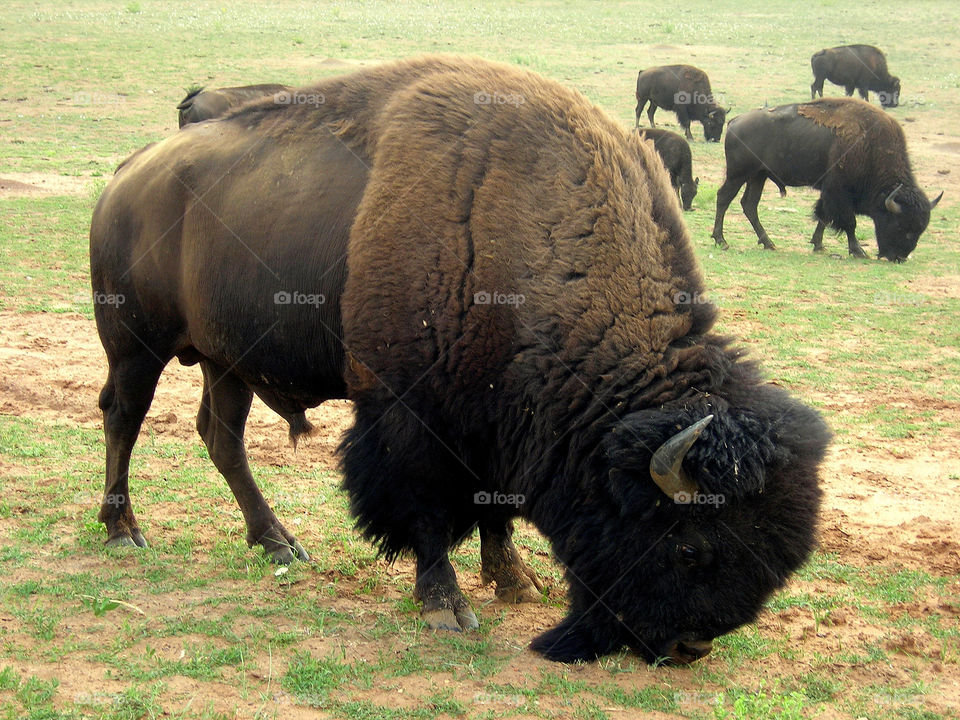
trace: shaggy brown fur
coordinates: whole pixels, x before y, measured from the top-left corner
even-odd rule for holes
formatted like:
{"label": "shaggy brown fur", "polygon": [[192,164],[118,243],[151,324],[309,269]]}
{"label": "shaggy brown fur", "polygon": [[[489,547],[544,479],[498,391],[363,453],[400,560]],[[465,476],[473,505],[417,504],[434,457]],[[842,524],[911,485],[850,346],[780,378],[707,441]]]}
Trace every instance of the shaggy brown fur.
{"label": "shaggy brown fur", "polygon": [[[390,120],[378,140],[370,183],[350,237],[348,282],[344,296],[345,335],[350,352],[380,377],[405,387],[437,359],[443,363],[436,382],[447,383],[449,368],[465,389],[500,377],[507,365],[524,357],[524,348],[538,348],[544,336],[565,338],[555,350],[561,376],[574,373],[592,384],[616,369],[619,380],[630,381],[661,365],[669,344],[689,333],[704,333],[713,319],[713,309],[705,304],[678,309],[673,298],[680,292],[703,293],[702,282],[663,167],[648,144],[642,143],[579,95],[533,74],[505,66],[484,63],[425,78],[399,91],[380,117]],[[526,300],[513,311],[473,304],[475,292],[522,295]],[[516,105],[475,104],[475,95],[495,92],[524,98]],[[425,366],[387,351],[393,344],[414,348]],[[348,373],[348,384],[358,385],[358,378]]]}

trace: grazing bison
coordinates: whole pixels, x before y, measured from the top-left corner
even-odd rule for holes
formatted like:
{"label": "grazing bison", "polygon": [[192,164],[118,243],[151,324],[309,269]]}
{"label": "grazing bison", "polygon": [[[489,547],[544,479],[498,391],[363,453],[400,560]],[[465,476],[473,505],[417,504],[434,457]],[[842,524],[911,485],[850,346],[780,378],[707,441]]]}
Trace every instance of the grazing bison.
{"label": "grazing bison", "polygon": [[687,139],[693,139],[689,126],[693,120],[701,122],[706,141],[720,141],[727,111],[715,103],[707,74],[698,68],[688,65],[672,65],[652,68],[638,72],[636,95],[635,126],[639,126],[640,116],[646,103],[651,103],[647,113],[651,128],[655,127],[654,115],[658,107],[674,111]]}
{"label": "grazing bison", "polygon": [[901,88],[899,78],[889,75],[885,56],[878,48],[868,45],[840,46],[819,51],[810,58],[815,81],[811,85],[811,98],[816,99],[817,95],[823,96],[823,85],[825,79],[844,87],[847,96],[852,96],[855,88],[863,100],[868,101],[868,91],[877,92],[883,107],[897,107]]}
{"label": "grazing bison", "polygon": [[913,251],[940,197],[931,203],[915,182],[906,149],[905,137],[898,123],[880,110],[860,100],[834,98],[751,111],[730,121],[725,141],[726,177],[717,194],[717,206],[712,238],[724,249],[723,223],[725,212],[742,185],[747,185],[740,203],[760,242],[767,249],[776,249],[759,220],[757,209],[765,181],[769,177],[785,194],[785,186],[811,186],[822,192],[813,212],[818,222],[811,241],[815,251],[821,251],[824,230],[827,225],[846,233],[850,255],[866,257],[855,236],[856,215],[868,215],[873,219],[880,257],[901,263]]}
{"label": "grazing bison", "polygon": [[[772,384],[725,338],[710,333],[717,311],[699,299],[704,285],[664,168],[652,149],[577,93],[529,72],[473,59],[428,56],[327,79],[308,90],[325,96],[324,105],[249,104],[213,123],[196,124],[135,154],[122,165],[96,205],[91,231],[91,272],[94,291],[125,301],[94,306],[110,369],[101,397],[107,443],[106,493],[101,512],[112,545],[144,545],[127,491],[130,453],[163,366],[172,359],[200,364],[205,378],[197,428],[244,512],[249,538],[283,561],[306,553],[276,518],[250,475],[243,444],[244,422],[254,393],[289,421],[294,436],[309,430],[303,411],[327,398],[348,396],[355,401],[355,423],[341,443],[344,482],[359,529],[390,559],[406,551],[416,556],[415,596],[432,628],[476,628],[477,620],[461,590],[447,552],[480,526],[482,577],[516,600],[537,596],[532,576],[510,541],[513,517],[528,518],[549,538],[570,582],[571,613],[532,646],[554,660],[590,659],[628,645],[648,660],[693,661],[709,651],[712,639],[750,621],[812,549],[820,495],[817,473],[828,435],[818,415]],[[492,104],[475,100],[500,92],[523,102]]]}
{"label": "grazing bison", "polygon": [[671,184],[680,196],[682,204],[684,210],[691,210],[692,202],[698,191],[699,178],[694,178],[692,174],[692,155],[689,145],[685,139],[678,134],[668,130],[651,128],[640,130],[640,134],[643,139],[653,141],[655,149],[660,157],[670,176]]}
{"label": "grazing bison", "polygon": [[200,88],[189,91],[185,98],[177,105],[179,127],[221,116],[229,110],[244,103],[267,96],[278,95],[280,102],[290,97],[291,88],[285,85],[275,84],[261,84],[255,85],[212,89],[208,90]]}

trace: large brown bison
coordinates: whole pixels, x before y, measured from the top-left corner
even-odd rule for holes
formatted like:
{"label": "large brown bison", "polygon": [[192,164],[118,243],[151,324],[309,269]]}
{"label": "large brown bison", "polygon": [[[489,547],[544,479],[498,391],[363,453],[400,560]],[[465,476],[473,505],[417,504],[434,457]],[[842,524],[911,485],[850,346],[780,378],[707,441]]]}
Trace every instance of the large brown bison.
{"label": "large brown bison", "polygon": [[671,184],[678,194],[684,210],[692,210],[692,202],[698,191],[699,178],[693,178],[692,167],[692,155],[689,144],[682,136],[669,130],[652,128],[647,128],[639,131],[642,138],[653,142],[656,151],[668,172]]}
{"label": "large brown bison", "polygon": [[817,95],[823,96],[823,86],[825,79],[844,87],[847,96],[852,96],[855,89],[864,101],[868,100],[869,91],[877,92],[882,107],[898,107],[901,88],[900,79],[888,73],[886,57],[878,48],[868,45],[859,44],[820,50],[811,57],[811,65],[815,80],[811,85],[811,99],[816,99]]}
{"label": "large brown bison", "polygon": [[[342,442],[344,482],[358,526],[389,559],[407,551],[416,557],[415,595],[430,626],[457,630],[478,626],[447,554],[479,525],[483,576],[515,601],[537,596],[535,583],[510,540],[512,518],[529,518],[550,540],[569,580],[571,607],[566,621],[535,639],[533,648],[555,660],[590,659],[628,645],[648,660],[693,661],[709,651],[712,639],[750,621],[812,549],[820,493],[816,474],[828,436],[817,414],[768,382],[729,340],[712,334],[714,306],[677,299],[703,295],[703,282],[663,167],[653,150],[579,95],[535,74],[474,59],[427,56],[325,80],[308,90],[326,97],[323,105],[247,105],[215,122],[194,125],[135,154],[122,165],[97,204],[90,233],[93,289],[125,302],[95,305],[110,372],[100,398],[107,441],[106,492],[100,515],[113,545],[145,544],[128,497],[130,452],[166,362],[200,363],[205,380],[197,428],[243,511],[249,539],[282,561],[307,554],[274,515],[250,474],[243,443],[244,423],[254,393],[290,422],[293,435],[309,430],[303,411],[329,397],[353,398],[357,420]],[[481,102],[492,95],[512,102]]]}
{"label": "large brown bison", "polygon": [[692,140],[690,125],[692,121],[701,121],[706,141],[719,141],[724,127],[727,111],[715,102],[707,74],[701,69],[688,65],[670,65],[651,68],[638,72],[636,91],[635,127],[639,126],[640,116],[646,104],[650,104],[647,114],[651,128],[655,127],[654,116],[658,107],[674,111],[687,139]]}
{"label": "large brown bison", "polygon": [[268,96],[275,96],[276,101],[282,104],[290,104],[292,87],[279,84],[259,84],[255,85],[210,89],[198,88],[190,90],[177,106],[179,127],[221,116],[231,109],[251,100],[259,99]]}
{"label": "large brown bison", "polygon": [[747,185],[740,203],[763,247],[776,249],[759,220],[757,209],[766,179],[771,179],[784,194],[786,186],[811,186],[822,192],[813,212],[818,222],[811,241],[815,251],[823,251],[822,240],[826,225],[847,234],[849,254],[859,257],[866,256],[855,235],[857,214],[873,218],[880,257],[901,263],[915,248],[939,199],[930,202],[914,179],[901,126],[884,112],[860,100],[831,98],[748,112],[730,121],[725,142],[726,178],[717,193],[717,208],[712,236],[719,247],[728,247],[723,234],[724,213],[743,185]]}

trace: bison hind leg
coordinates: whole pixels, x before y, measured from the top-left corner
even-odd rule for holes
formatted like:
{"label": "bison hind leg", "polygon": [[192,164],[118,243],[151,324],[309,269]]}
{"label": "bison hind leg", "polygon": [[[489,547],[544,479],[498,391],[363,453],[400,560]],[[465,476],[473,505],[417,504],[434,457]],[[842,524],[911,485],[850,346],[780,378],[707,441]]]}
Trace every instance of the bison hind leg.
{"label": "bison hind leg", "polygon": [[149,408],[164,364],[151,356],[146,355],[117,362],[111,362],[108,377],[99,397],[99,406],[103,414],[106,451],[106,473],[104,494],[98,519],[105,524],[107,531],[106,546],[111,547],[146,547],[147,543],[139,527],[132,508],[128,483],[130,458],[144,419]]}
{"label": "bison hind leg", "polygon": [[252,403],[253,393],[243,381],[232,373],[205,359],[201,364],[203,370],[204,384],[200,409],[197,418],[197,429],[214,464],[226,480],[243,514],[247,529],[247,541],[250,546],[257,544],[262,546],[267,557],[277,564],[288,564],[295,559],[309,560],[308,554],[293,535],[280,522],[262,494],[251,473],[243,440],[245,423]]}

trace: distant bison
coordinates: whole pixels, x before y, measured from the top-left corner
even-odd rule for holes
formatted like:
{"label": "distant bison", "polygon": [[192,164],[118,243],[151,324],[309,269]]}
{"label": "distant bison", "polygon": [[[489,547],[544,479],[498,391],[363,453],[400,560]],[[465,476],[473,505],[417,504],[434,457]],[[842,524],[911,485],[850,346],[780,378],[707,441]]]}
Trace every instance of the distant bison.
{"label": "distant bison", "polygon": [[229,110],[251,100],[280,94],[280,102],[293,90],[289,86],[277,84],[261,84],[256,85],[210,89],[197,88],[190,91],[177,106],[179,127],[221,116]]}
{"label": "distant bison", "polygon": [[654,142],[654,147],[669,173],[671,184],[678,193],[684,210],[691,210],[692,202],[698,191],[699,178],[694,178],[692,174],[692,154],[688,143],[683,137],[676,133],[662,129],[649,128],[640,130],[641,138]]}
{"label": "distant bison", "polygon": [[813,212],[818,222],[811,241],[816,251],[822,250],[822,237],[827,224],[847,234],[849,254],[859,257],[866,257],[855,236],[857,213],[873,218],[880,257],[901,263],[914,250],[940,197],[931,203],[916,183],[909,162],[904,134],[898,123],[882,111],[860,100],[832,98],[751,111],[730,121],[725,142],[726,178],[717,193],[717,207],[713,235],[718,246],[728,247],[723,235],[724,212],[745,182],[746,186],[741,204],[762,245],[769,249],[775,249],[759,220],[757,208],[767,177],[777,184],[783,195],[786,186],[811,186],[822,192]]}
{"label": "distant bison", "polygon": [[847,96],[852,96],[855,89],[864,101],[868,101],[868,91],[876,92],[883,107],[897,107],[901,88],[900,79],[889,74],[885,56],[878,48],[868,45],[840,46],[819,51],[810,58],[815,81],[811,85],[811,98],[816,99],[817,95],[823,96],[823,85],[825,79],[844,87]]}
{"label": "distant bison", "polygon": [[[629,645],[649,661],[692,662],[709,652],[712,639],[750,621],[813,549],[820,493],[817,472],[829,435],[816,413],[770,383],[729,339],[710,333],[717,310],[703,299],[703,279],[664,168],[652,149],[576,92],[529,72],[473,59],[431,56],[326,79],[305,91],[325,96],[323,105],[249,103],[213,123],[198,123],[133,155],[118,170],[94,209],[90,242],[92,287],[125,302],[95,304],[95,316],[110,368],[100,399],[106,434],[106,491],[100,514],[112,545],[145,545],[131,506],[128,484],[129,457],[162,369],[171,359],[200,364],[205,381],[196,427],[243,511],[249,538],[282,562],[307,553],[274,515],[250,473],[242,437],[254,393],[290,422],[293,435],[309,431],[303,410],[328,398],[349,396],[355,403],[355,424],[341,445],[344,484],[359,528],[389,559],[407,551],[416,557],[415,593],[430,627],[457,630],[478,627],[447,554],[479,526],[481,576],[512,600],[537,599],[536,581],[510,541],[513,517],[528,518],[549,538],[568,578],[571,608],[564,622],[535,639],[533,648],[552,660],[586,660]],[[475,101],[493,91],[523,100],[497,105]]]}
{"label": "distant bison", "polygon": [[690,125],[692,121],[700,121],[703,127],[705,139],[709,141],[720,141],[727,111],[715,103],[707,75],[704,71],[689,65],[671,65],[652,68],[638,72],[636,95],[635,126],[639,126],[640,116],[646,104],[651,103],[647,113],[651,128],[655,127],[654,115],[658,107],[674,111],[687,139],[692,139]]}

